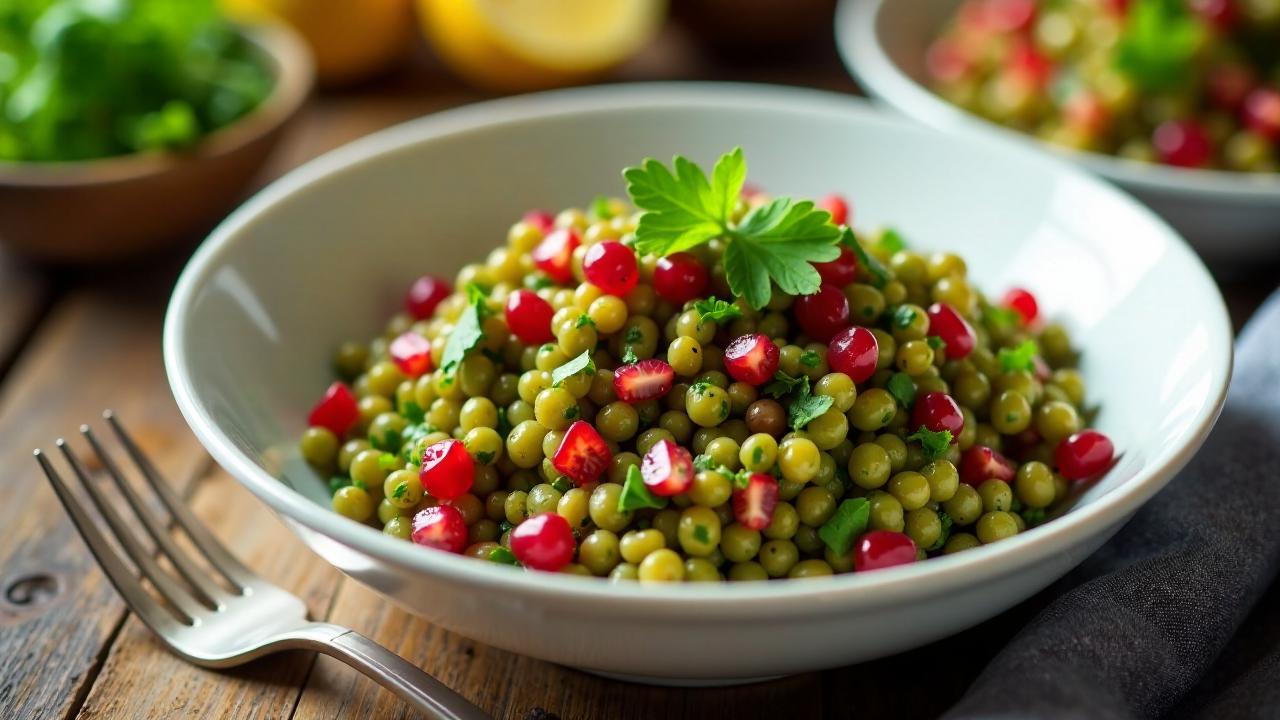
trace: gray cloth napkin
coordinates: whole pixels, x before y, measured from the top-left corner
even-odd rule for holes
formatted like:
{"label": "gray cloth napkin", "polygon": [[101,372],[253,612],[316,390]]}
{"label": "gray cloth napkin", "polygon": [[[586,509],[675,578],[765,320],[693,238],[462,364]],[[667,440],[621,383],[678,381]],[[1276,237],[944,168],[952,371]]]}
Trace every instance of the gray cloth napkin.
{"label": "gray cloth napkin", "polygon": [[1169,486],[1150,501],[1106,546],[1052,588],[1053,598],[992,660],[959,703],[944,716],[949,720],[1008,718],[1169,718],[1187,719],[1280,717],[1280,587],[1270,589],[1280,566],[1280,344],[1280,293],[1273,294],[1244,329],[1236,348],[1235,372],[1224,413],[1202,450]]}

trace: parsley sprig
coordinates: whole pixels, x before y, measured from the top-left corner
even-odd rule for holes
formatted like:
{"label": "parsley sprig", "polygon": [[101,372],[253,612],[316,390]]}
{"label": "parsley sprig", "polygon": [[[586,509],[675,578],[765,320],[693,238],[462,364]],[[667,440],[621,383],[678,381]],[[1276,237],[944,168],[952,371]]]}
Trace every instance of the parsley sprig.
{"label": "parsley sprig", "polygon": [[1206,24],[1192,13],[1181,0],[1137,0],[1130,10],[1116,47],[1115,62],[1117,69],[1128,76],[1142,89],[1156,92],[1174,89],[1183,82],[1199,54],[1204,48],[1209,33]]}
{"label": "parsley sprig", "polygon": [[820,288],[821,278],[811,263],[837,259],[840,231],[832,224],[830,214],[816,208],[812,202],[781,197],[752,209],[736,224],[732,218],[748,170],[740,147],[719,158],[709,178],[696,163],[677,155],[672,162],[673,171],[652,157],[624,171],[628,193],[636,207],[644,211],[635,230],[639,252],[663,256],[690,249],[717,237],[728,239],[723,261],[730,290],[758,310],[768,305],[773,285],[792,295],[812,294]]}

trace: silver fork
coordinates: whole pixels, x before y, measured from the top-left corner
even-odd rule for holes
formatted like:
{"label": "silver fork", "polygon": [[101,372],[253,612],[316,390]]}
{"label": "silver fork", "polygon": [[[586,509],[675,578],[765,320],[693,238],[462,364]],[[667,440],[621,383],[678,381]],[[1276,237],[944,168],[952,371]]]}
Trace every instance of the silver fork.
{"label": "silver fork", "polygon": [[[360,671],[432,718],[444,720],[478,720],[489,715],[414,665],[362,635],[341,626],[308,620],[306,605],[296,596],[264,580],[240,563],[192,513],[159,474],[110,410],[103,416],[147,482],[203,560],[226,580],[233,590],[225,589],[176,544],[165,522],[143,500],[86,424],[79,429],[154,543],[177,571],[178,578],[163,569],[93,482],[85,465],[62,438],[56,443],[114,537],[138,571],[132,569],[39,448],[33,453],[88,547],[131,610],[177,655],[196,665],[212,668],[230,668],[278,651],[298,649],[322,652]],[[144,577],[165,602],[161,603],[141,584]]]}

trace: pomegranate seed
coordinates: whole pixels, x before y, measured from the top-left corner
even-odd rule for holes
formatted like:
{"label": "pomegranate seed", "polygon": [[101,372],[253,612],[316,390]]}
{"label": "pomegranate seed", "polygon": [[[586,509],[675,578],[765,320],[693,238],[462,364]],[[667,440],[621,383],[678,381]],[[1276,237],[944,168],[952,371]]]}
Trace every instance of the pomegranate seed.
{"label": "pomegranate seed", "polygon": [[748,334],[737,337],[724,349],[723,360],[726,372],[735,380],[752,385],[760,385],[771,380],[778,369],[780,350],[767,336],[760,334]]}
{"label": "pomegranate seed", "polygon": [[837,286],[824,283],[816,293],[795,298],[794,314],[803,332],[815,340],[826,343],[837,333],[848,325],[850,311],[847,298]]}
{"label": "pomegranate seed", "polygon": [[854,281],[857,267],[855,254],[848,248],[841,245],[839,258],[828,262],[813,263],[813,267],[817,270],[822,279],[822,282],[841,287]]}
{"label": "pomegranate seed", "polygon": [[945,343],[944,352],[948,359],[959,359],[968,356],[976,346],[976,333],[970,324],[951,306],[945,303],[935,303],[927,309],[930,332]]}
{"label": "pomegranate seed", "polygon": [[854,326],[844,330],[832,338],[828,346],[828,362],[832,371],[842,373],[848,376],[856,383],[862,383],[868,380],[875,371],[878,361],[878,342],[871,331],[861,326]]}
{"label": "pomegranate seed", "polygon": [[848,210],[848,206],[846,200],[841,196],[837,194],[828,194],[816,203],[818,209],[827,211],[831,216],[832,223],[839,226],[847,224]]}
{"label": "pomegranate seed", "polygon": [[431,344],[426,338],[413,331],[409,331],[402,334],[392,341],[388,347],[388,353],[391,359],[404,374],[412,378],[416,378],[432,369]]}
{"label": "pomegranate seed", "polygon": [[1153,144],[1162,162],[1175,166],[1189,168],[1203,167],[1210,159],[1212,154],[1212,142],[1206,131],[1196,122],[1188,120],[1182,121],[1167,121],[1158,125],[1153,134]]}
{"label": "pomegranate seed", "polygon": [[454,439],[438,441],[424,450],[419,476],[422,485],[425,491],[439,500],[445,501],[452,500],[468,492],[472,486],[475,472],[474,462],[461,441]]}
{"label": "pomegranate seed", "polygon": [[405,305],[406,311],[416,319],[424,319],[430,317],[440,302],[450,295],[452,291],[451,285],[445,280],[436,276],[424,275],[416,280],[411,286],[406,296]]}
{"label": "pomegranate seed", "polygon": [[961,457],[960,480],[965,483],[976,487],[986,480],[993,478],[1008,482],[1014,479],[1015,469],[1010,461],[1001,454],[989,447],[980,445],[974,445],[964,452]]}
{"label": "pomegranate seed", "polygon": [[551,341],[554,337],[551,326],[554,311],[551,305],[532,291],[527,289],[519,289],[509,294],[504,310],[505,318],[509,329],[519,340],[527,345],[540,345]]}
{"label": "pomegranate seed", "polygon": [[618,296],[624,296],[636,286],[639,277],[635,253],[628,247],[617,241],[604,241],[591,246],[587,251],[583,261],[583,269],[586,280],[608,294]]}
{"label": "pomegranate seed", "polygon": [[690,300],[702,297],[708,283],[708,272],[704,265],[690,253],[678,252],[659,259],[655,265],[653,281],[654,288],[658,295],[673,305],[680,306]]}
{"label": "pomegranate seed", "polygon": [[1053,70],[1052,63],[1043,55],[1039,52],[1031,42],[1020,39],[1013,46],[1006,60],[1005,71],[1018,81],[1034,89],[1042,89],[1047,85]]}
{"label": "pomegranate seed", "polygon": [[1247,66],[1228,62],[1211,68],[1206,79],[1206,90],[1212,102],[1220,108],[1232,112],[1238,110],[1257,82],[1253,71]]}
{"label": "pomegranate seed", "polygon": [[1075,94],[1067,101],[1063,109],[1064,120],[1067,125],[1089,137],[1097,137],[1105,131],[1110,122],[1110,114],[1098,95],[1092,92],[1084,91]]}
{"label": "pomegranate seed", "polygon": [[964,427],[964,418],[959,406],[951,396],[945,393],[936,391],[921,394],[916,400],[913,409],[913,427],[923,427],[933,432],[950,431],[952,436],[952,443],[956,442]]}
{"label": "pomegranate seed", "polygon": [[511,531],[510,539],[511,551],[524,566],[532,569],[551,572],[556,572],[572,561],[575,549],[575,540],[571,529],[567,520],[555,512],[545,512],[527,518]]}
{"label": "pomegranate seed", "polygon": [[932,43],[927,52],[925,61],[929,74],[942,83],[953,83],[963,79],[970,72],[970,59],[959,43],[945,39],[940,39]]}
{"label": "pomegranate seed", "polygon": [[773,476],[763,473],[754,473],[750,475],[746,488],[734,489],[732,496],[732,505],[735,518],[738,523],[751,530],[763,530],[771,524],[778,499],[779,488],[776,480]]}
{"label": "pomegranate seed", "polygon": [[1236,22],[1237,14],[1234,0],[1188,0],[1188,6],[1192,11],[1210,23],[1221,29],[1229,29]]}
{"label": "pomegranate seed", "polygon": [[909,537],[903,533],[886,530],[874,530],[861,535],[855,547],[854,564],[857,573],[913,563],[918,559],[917,547]]}
{"label": "pomegranate seed", "polygon": [[550,212],[542,210],[532,210],[523,214],[522,221],[537,228],[544,236],[550,233],[554,228],[554,217]]}
{"label": "pomegranate seed", "polygon": [[573,423],[566,432],[552,459],[552,464],[554,468],[580,485],[596,481],[608,467],[612,459],[612,454],[604,440],[589,422],[580,420]]}
{"label": "pomegranate seed", "polygon": [[311,410],[308,421],[309,426],[327,428],[341,439],[360,417],[356,398],[348,386],[340,382],[335,382],[329,386],[319,402]]}
{"label": "pomegranate seed", "polygon": [[619,399],[628,403],[635,403],[662,397],[670,391],[674,382],[674,371],[667,362],[657,359],[646,359],[639,362],[618,367],[614,374],[614,390]]}
{"label": "pomegranate seed", "polygon": [[645,455],[640,468],[644,483],[654,494],[661,496],[673,496],[686,492],[693,483],[694,469],[690,452],[672,441],[663,439],[653,445]]}
{"label": "pomegranate seed", "polygon": [[570,228],[563,228],[551,232],[533,249],[531,256],[536,267],[545,273],[553,280],[561,284],[569,284],[573,279],[572,262],[573,252],[581,243],[576,231]]}
{"label": "pomegranate seed", "polygon": [[411,539],[416,544],[453,553],[461,553],[467,545],[468,532],[463,515],[457,508],[447,505],[436,505],[422,510],[415,514],[412,521]]}
{"label": "pomegranate seed", "polygon": [[1038,303],[1034,295],[1025,289],[1015,287],[1006,292],[1003,298],[1002,304],[1018,313],[1024,324],[1030,324],[1035,321],[1039,314]]}
{"label": "pomegranate seed", "polygon": [[1063,439],[1055,450],[1055,460],[1059,473],[1068,480],[1075,481],[1097,476],[1109,468],[1114,456],[1114,446],[1107,436],[1095,430],[1083,430]]}
{"label": "pomegranate seed", "polygon": [[1272,141],[1280,141],[1280,91],[1269,88],[1257,88],[1248,94],[1243,101],[1243,121],[1249,128]]}

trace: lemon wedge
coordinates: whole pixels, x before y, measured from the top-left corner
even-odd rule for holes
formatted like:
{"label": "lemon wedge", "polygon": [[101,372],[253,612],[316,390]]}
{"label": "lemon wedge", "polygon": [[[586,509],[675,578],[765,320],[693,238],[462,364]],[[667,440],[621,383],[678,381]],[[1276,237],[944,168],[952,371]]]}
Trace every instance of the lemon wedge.
{"label": "lemon wedge", "polygon": [[578,82],[597,74],[631,57],[654,37],[666,14],[666,0],[418,0],[420,20],[429,39],[445,62],[459,74],[476,84],[499,90],[526,90]]}

